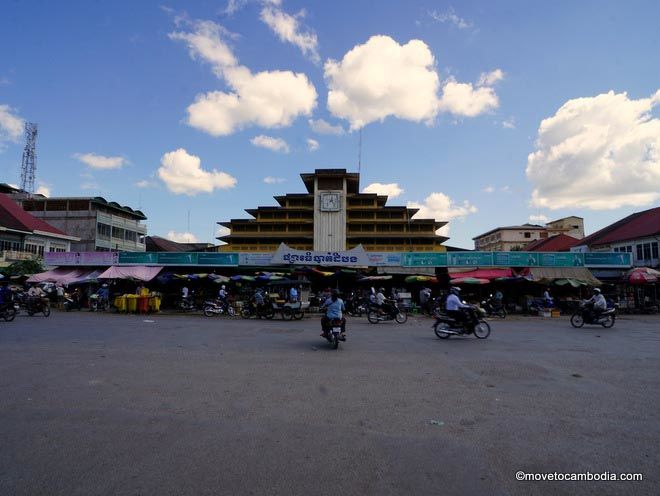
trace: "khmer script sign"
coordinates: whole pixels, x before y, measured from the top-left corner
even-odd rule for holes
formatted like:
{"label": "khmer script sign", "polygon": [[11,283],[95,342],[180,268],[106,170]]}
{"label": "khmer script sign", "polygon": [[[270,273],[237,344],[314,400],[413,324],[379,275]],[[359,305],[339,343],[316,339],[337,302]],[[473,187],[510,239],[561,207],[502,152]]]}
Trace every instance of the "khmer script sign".
{"label": "khmer script sign", "polygon": [[273,255],[271,262],[273,264],[317,265],[334,266],[369,266],[369,259],[367,254],[361,245],[350,250],[333,252],[329,251],[309,251],[293,249],[282,243]]}

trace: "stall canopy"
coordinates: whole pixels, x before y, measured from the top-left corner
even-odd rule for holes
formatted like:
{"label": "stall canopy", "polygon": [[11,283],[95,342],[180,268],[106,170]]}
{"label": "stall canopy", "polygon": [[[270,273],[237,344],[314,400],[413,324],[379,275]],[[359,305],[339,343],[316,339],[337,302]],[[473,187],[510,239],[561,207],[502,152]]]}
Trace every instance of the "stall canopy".
{"label": "stall canopy", "polygon": [[32,275],[26,282],[31,283],[51,282],[66,285],[77,282],[83,282],[97,277],[101,271],[97,270],[89,269],[56,268],[42,273]]}
{"label": "stall canopy", "polygon": [[534,267],[526,270],[524,275],[533,282],[537,282],[547,284],[557,280],[568,279],[574,283],[578,282],[593,286],[599,286],[603,283],[594,277],[588,269],[583,267],[564,267],[560,268],[538,267]]}
{"label": "stall canopy", "polygon": [[625,276],[625,280],[631,284],[651,284],[660,281],[660,271],[651,268],[645,267],[639,267],[631,270],[627,272]]}
{"label": "stall canopy", "polygon": [[112,266],[98,276],[98,279],[132,279],[147,282],[152,280],[159,274],[163,267],[143,266],[127,266],[123,267],[117,266]]}

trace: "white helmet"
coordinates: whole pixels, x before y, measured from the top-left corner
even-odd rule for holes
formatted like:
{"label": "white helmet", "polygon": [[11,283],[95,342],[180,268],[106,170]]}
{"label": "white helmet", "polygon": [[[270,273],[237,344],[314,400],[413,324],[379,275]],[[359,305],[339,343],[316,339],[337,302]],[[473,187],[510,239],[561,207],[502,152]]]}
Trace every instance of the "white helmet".
{"label": "white helmet", "polygon": [[223,285],[222,284],[221,289],[225,289],[225,285]]}
{"label": "white helmet", "polygon": [[602,291],[598,288],[593,288],[593,292],[596,293],[600,294],[601,292]]}
{"label": "white helmet", "polygon": [[450,293],[452,293],[459,296],[461,289],[458,287],[455,286],[450,288]]}

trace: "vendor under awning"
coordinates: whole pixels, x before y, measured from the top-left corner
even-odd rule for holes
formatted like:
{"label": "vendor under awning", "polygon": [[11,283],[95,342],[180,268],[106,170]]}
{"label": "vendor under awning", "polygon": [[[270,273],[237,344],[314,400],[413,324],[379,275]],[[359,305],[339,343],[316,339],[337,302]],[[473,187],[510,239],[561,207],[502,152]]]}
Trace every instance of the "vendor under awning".
{"label": "vendor under awning", "polygon": [[580,267],[560,267],[556,268],[542,267],[532,267],[524,270],[522,274],[532,281],[544,284],[548,284],[557,280],[569,280],[582,283],[591,286],[599,286],[603,283],[592,275],[588,268]]}

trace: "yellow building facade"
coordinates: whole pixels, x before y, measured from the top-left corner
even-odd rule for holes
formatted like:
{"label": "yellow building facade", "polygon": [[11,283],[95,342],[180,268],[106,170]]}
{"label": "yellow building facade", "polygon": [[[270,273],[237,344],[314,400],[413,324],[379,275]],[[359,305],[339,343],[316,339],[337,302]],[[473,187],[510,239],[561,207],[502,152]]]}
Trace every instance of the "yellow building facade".
{"label": "yellow building facade", "polygon": [[234,219],[217,223],[231,230],[229,234],[216,238],[226,243],[220,247],[219,251],[264,252],[275,251],[282,242],[293,248],[303,250],[338,251],[350,249],[360,244],[368,251],[446,251],[442,243],[448,239],[435,233],[447,223],[440,220],[412,218],[419,210],[402,206],[388,206],[386,195],[359,192],[359,173],[349,173],[344,169],[316,169],[314,173],[302,173],[301,178],[307,191],[274,197],[278,205],[245,209],[253,218],[245,219]]}

